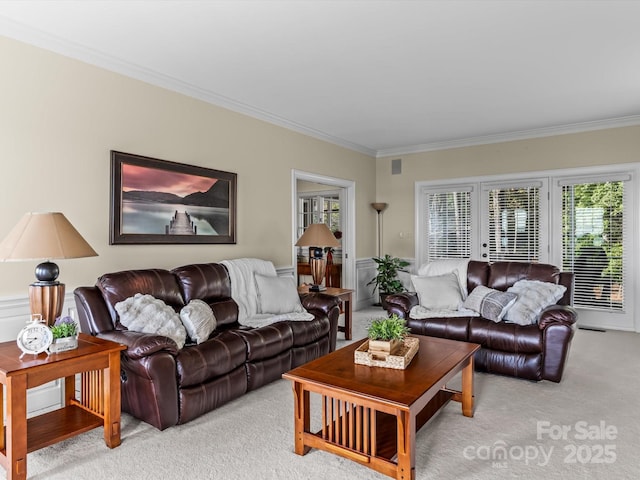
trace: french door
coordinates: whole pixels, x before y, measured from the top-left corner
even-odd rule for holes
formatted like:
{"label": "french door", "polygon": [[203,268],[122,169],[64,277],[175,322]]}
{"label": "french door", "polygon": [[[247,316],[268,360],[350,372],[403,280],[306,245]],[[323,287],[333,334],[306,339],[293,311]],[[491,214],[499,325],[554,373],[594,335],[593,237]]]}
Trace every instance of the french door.
{"label": "french door", "polygon": [[418,264],[440,258],[470,258],[488,261],[517,261],[546,262],[548,257],[547,222],[547,183],[545,179],[523,182],[511,182],[468,184],[424,189],[422,199],[424,221],[419,230],[424,230],[421,259]]}

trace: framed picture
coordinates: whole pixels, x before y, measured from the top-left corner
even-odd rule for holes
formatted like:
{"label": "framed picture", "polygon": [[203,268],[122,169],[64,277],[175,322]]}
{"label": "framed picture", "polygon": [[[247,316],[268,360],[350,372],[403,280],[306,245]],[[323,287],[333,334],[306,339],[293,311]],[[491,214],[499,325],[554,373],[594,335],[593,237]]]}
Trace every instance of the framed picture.
{"label": "framed picture", "polygon": [[236,244],[236,174],[115,151],[111,151],[111,197],[110,220],[110,244]]}

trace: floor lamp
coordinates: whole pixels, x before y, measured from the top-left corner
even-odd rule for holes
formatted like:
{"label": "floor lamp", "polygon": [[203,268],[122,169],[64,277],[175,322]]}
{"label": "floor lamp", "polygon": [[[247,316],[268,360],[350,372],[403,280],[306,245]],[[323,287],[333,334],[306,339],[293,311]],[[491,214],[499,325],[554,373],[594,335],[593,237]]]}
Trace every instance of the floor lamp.
{"label": "floor lamp", "polygon": [[377,255],[379,259],[382,254],[382,222],[381,213],[388,207],[388,203],[376,202],[370,205],[376,210],[377,214],[377,223],[378,245]]}
{"label": "floor lamp", "polygon": [[321,285],[325,276],[326,266],[326,261],[323,257],[323,247],[339,247],[340,243],[328,227],[323,223],[309,225],[295,245],[313,247],[309,250],[314,252],[310,257],[310,263],[313,283],[308,290],[318,292],[327,289]]}
{"label": "floor lamp", "polygon": [[49,260],[89,257],[98,255],[61,212],[48,212],[46,213],[26,213],[0,244],[0,261],[46,260],[36,266],[35,273],[37,281],[29,285],[29,292],[31,315],[39,315],[51,326],[61,314],[64,301],[65,285],[57,280],[59,272],[58,266]]}

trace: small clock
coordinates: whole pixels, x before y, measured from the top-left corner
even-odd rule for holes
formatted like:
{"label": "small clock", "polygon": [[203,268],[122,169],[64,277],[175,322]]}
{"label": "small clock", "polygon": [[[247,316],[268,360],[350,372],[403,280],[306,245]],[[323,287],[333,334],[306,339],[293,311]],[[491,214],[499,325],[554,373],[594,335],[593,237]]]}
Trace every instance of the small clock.
{"label": "small clock", "polygon": [[27,353],[35,355],[47,351],[53,341],[53,335],[51,330],[43,321],[41,315],[33,315],[31,319],[19,333],[17,339],[17,344],[23,353],[20,358]]}

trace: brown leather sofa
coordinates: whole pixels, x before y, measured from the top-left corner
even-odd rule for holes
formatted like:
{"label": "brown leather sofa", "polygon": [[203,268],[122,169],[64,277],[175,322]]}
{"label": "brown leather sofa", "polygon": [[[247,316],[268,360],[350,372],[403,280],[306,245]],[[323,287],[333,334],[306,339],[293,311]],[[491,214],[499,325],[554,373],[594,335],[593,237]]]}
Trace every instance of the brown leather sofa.
{"label": "brown leather sofa", "polygon": [[[188,265],[171,270],[155,269],[122,271],[101,276],[93,287],[78,287],[74,292],[82,332],[127,345],[127,350],[122,352],[121,373],[122,410],[162,430],[173,425],[185,423],[235,398],[281,377],[281,373],[335,350],[339,310],[337,298],[323,294],[304,295],[302,304],[316,319],[308,321],[283,321],[255,329],[242,326],[238,323],[238,306],[231,297],[231,285],[227,269],[220,263]],[[217,321],[217,328],[206,341],[199,344],[187,344],[179,350],[175,342],[167,337],[130,331],[119,324],[115,304],[137,293],[149,294],[163,301],[178,311],[192,299],[200,299],[210,304]]]}
{"label": "brown leather sofa", "polygon": [[412,333],[477,343],[482,347],[475,355],[475,370],[538,381],[544,379],[560,383],[574,333],[577,314],[572,307],[573,273],[560,271],[554,265],[517,262],[500,262],[490,263],[471,260],[467,266],[467,286],[469,294],[477,285],[483,285],[503,292],[519,280],[537,280],[565,285],[566,289],[564,295],[557,303],[544,309],[541,313],[537,324],[523,326],[502,321],[497,323],[481,317],[457,317],[413,319],[408,315],[412,307],[418,304],[418,296],[412,291],[386,297],[385,308],[390,315],[394,313],[406,319]]}

